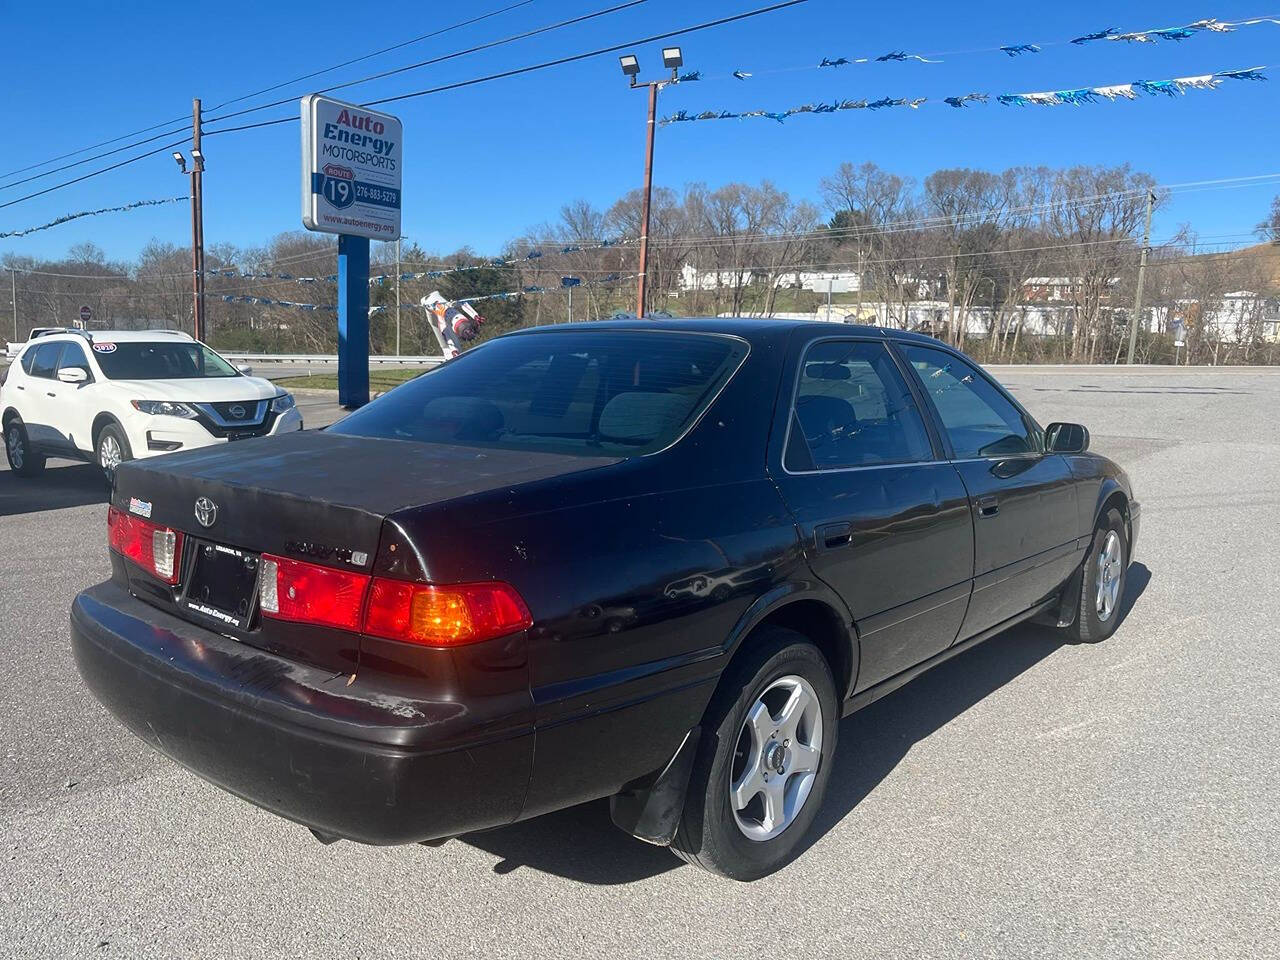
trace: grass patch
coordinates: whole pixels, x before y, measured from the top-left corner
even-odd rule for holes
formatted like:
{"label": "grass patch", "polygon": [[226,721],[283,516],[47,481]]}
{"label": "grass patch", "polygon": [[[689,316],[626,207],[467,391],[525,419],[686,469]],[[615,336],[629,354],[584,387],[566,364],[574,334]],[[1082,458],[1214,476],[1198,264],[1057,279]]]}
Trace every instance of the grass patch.
{"label": "grass patch", "polygon": [[[390,369],[374,369],[370,371],[369,384],[371,393],[384,392],[426,371],[424,368],[394,368]],[[336,373],[323,373],[310,376],[293,377],[275,380],[275,384],[286,389],[319,389],[336,391],[338,386]]]}

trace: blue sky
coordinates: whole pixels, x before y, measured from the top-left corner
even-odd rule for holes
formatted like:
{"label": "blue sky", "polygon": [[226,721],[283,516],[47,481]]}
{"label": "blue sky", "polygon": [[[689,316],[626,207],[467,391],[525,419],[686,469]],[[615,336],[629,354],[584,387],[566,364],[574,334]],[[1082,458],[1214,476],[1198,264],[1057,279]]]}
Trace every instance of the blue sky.
{"label": "blue sky", "polygon": [[[785,107],[814,100],[1039,91],[1192,75],[1278,63],[1270,83],[1230,82],[1217,91],[1087,106],[1019,109],[991,104],[958,111],[934,102],[921,108],[795,117],[782,126],[764,119],[683,124],[659,128],[655,180],[662,185],[770,178],[795,196],[817,199],[817,182],[843,161],[866,161],[918,177],[941,167],[1128,162],[1169,184],[1276,172],[1280,129],[1274,121],[1280,96],[1280,26],[1263,25],[1171,43],[1067,45],[1060,41],[1108,26],[1134,30],[1184,24],[1199,19],[1280,15],[1280,0],[1142,3],[908,2],[893,4],[811,0],[801,6],[680,39],[688,69],[701,69],[709,79],[664,90],[659,111]],[[210,105],[508,4],[510,0],[418,4],[238,2],[31,3],[0,0],[4,33],[3,116],[6,129],[0,173],[167,119],[189,116],[192,95]],[[612,55],[393,105],[405,126],[404,232],[429,250],[446,251],[465,244],[492,254],[511,236],[554,217],[562,203],[581,198],[605,206],[642,179],[644,95],[628,90]],[[299,126],[291,123],[206,140],[206,242],[250,245],[299,227]],[[650,0],[609,17],[334,94],[358,101],[434,86],[639,37],[764,5],[767,0]],[[161,155],[0,211],[0,232],[35,225],[69,212],[185,193],[186,182],[167,155]],[[0,253],[56,256],[89,239],[114,256],[131,259],[150,238],[189,243],[189,211],[182,204],[82,220],[19,240],[0,240]],[[518,10],[273,94],[272,100],[443,53],[611,5],[608,0],[536,0]],[[1188,221],[1205,237],[1247,234],[1280,186],[1186,192],[1158,216],[1157,239]],[[944,64],[892,63],[810,70],[823,56],[874,56],[894,49],[939,55]],[[0,203],[131,154],[121,155],[12,189],[0,189]],[[1039,55],[1010,59],[989,49],[1010,42],[1057,42]],[[659,75],[659,43],[637,47],[646,78]],[[250,120],[298,113],[293,104],[245,117]],[[745,82],[727,76],[736,68],[757,74]]]}

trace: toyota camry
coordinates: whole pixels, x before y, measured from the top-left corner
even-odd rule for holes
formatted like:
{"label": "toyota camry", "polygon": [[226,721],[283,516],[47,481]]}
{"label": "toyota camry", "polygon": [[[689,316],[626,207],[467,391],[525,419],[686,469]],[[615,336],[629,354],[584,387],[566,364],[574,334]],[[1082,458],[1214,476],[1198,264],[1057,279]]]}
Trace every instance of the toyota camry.
{"label": "toyota camry", "polygon": [[1079,641],[1100,641],[1116,630],[1141,513],[1125,471],[1089,449],[1088,429],[1075,423],[1038,424],[995,380],[960,352],[924,335],[877,328],[770,320],[631,320],[520,331],[488,342],[391,391],[328,429],[252,439],[118,466],[106,522],[112,578],[78,595],[70,611],[74,650],[83,679],[109,710],[143,740],[216,785],[308,828],[320,839],[396,844],[452,837],[606,797],[619,827],[704,868],[735,879],[757,879],[792,860],[818,812],[832,772],[842,718],[994,634],[1033,617]]}

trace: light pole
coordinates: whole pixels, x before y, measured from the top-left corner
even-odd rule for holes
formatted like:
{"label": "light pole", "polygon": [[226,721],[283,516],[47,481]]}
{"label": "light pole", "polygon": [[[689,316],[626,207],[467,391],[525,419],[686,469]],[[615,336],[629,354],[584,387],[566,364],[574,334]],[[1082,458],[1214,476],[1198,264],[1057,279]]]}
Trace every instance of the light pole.
{"label": "light pole", "polygon": [[658,90],[666,84],[677,80],[679,68],[683,65],[681,48],[677,47],[663,48],[662,54],[664,67],[671,70],[670,80],[656,81],[641,84],[635,80],[640,70],[637,57],[629,54],[619,57],[622,71],[628,77],[631,89],[648,88],[648,110],[641,226],[638,273],[637,306],[637,316],[643,317],[645,313],[648,257],[648,241],[652,184],[652,175],[657,96]]}
{"label": "light pole", "polygon": [[190,176],[191,186],[193,291],[193,332],[196,340],[205,340],[204,291],[204,255],[202,189],[202,175],[204,168],[204,159],[200,145],[200,101],[196,99],[193,108],[193,131],[192,169],[188,172],[183,154],[175,151],[172,155],[182,174]]}

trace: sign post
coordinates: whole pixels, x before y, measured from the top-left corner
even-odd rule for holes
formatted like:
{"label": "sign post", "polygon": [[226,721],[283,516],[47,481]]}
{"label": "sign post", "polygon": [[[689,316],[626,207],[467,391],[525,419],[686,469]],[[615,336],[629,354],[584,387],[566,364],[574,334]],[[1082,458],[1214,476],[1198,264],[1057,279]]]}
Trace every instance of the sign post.
{"label": "sign post", "polygon": [[369,323],[368,319],[370,240],[395,241],[401,236],[402,126],[398,118],[315,94],[302,97],[302,220],[306,229],[339,234],[338,295],[338,373],[340,405],[352,410],[368,402]]}
{"label": "sign post", "polygon": [[87,305],[82,305],[79,310],[79,317],[82,324],[86,326],[92,320],[93,314],[92,309]]}

